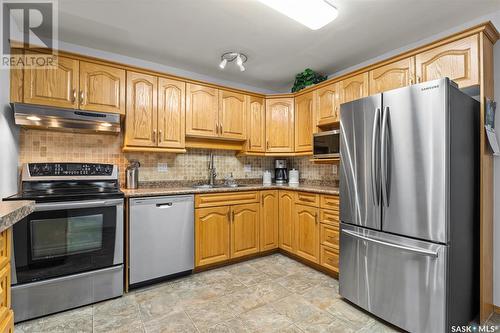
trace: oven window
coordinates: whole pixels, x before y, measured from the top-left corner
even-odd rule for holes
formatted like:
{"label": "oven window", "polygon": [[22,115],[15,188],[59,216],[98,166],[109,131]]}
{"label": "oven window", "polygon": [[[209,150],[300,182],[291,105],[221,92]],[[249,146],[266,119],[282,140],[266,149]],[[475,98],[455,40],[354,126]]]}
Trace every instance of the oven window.
{"label": "oven window", "polygon": [[32,260],[38,260],[58,257],[94,251],[102,249],[103,233],[103,215],[91,215],[87,216],[77,216],[65,218],[59,218],[39,220],[30,220],[31,232],[31,240]]}

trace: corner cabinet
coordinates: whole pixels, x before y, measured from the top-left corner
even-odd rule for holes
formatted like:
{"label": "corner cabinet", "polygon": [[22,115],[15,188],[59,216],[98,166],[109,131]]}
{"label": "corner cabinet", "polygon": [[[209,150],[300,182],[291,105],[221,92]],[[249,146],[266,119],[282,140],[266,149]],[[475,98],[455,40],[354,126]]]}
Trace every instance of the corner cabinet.
{"label": "corner cabinet", "polygon": [[311,92],[299,96],[295,98],[295,136],[294,145],[295,145],[294,152],[312,152],[313,148],[312,142],[313,128],[313,93]]}
{"label": "corner cabinet", "polygon": [[277,153],[289,153],[294,152],[294,97],[288,98],[276,98],[266,99],[266,152]]}
{"label": "corner cabinet", "polygon": [[251,96],[247,96],[247,118],[248,116],[247,125],[247,151],[252,152],[265,152],[266,148],[266,126],[265,103],[263,98],[255,97]]}

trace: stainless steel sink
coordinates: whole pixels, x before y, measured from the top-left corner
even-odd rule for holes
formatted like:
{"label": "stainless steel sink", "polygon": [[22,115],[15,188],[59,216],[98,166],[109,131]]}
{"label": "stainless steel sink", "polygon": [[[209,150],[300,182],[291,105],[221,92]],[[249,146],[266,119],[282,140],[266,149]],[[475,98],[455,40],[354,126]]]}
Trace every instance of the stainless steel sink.
{"label": "stainless steel sink", "polygon": [[202,185],[197,185],[191,186],[194,188],[198,189],[202,189],[221,188],[236,188],[248,186],[249,185],[241,184],[228,185],[222,184],[213,185],[207,184],[200,184]]}

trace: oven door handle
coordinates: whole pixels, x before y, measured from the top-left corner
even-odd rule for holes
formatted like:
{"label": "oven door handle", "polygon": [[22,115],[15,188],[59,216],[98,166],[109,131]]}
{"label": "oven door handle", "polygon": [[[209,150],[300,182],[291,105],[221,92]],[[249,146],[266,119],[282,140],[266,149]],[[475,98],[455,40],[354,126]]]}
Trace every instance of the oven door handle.
{"label": "oven door handle", "polygon": [[123,203],[123,199],[111,199],[109,200],[91,201],[87,201],[77,202],[79,201],[71,202],[44,203],[36,204],[35,211],[45,211],[67,209],[71,209],[90,208],[99,207],[116,206]]}

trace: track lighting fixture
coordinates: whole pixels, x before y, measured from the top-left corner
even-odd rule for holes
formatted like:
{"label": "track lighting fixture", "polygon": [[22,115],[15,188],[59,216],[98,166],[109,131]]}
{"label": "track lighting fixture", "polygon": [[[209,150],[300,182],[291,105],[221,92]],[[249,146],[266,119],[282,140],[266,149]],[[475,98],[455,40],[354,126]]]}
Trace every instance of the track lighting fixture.
{"label": "track lighting fixture", "polygon": [[237,52],[225,52],[221,57],[221,61],[219,65],[220,69],[225,69],[226,66],[228,62],[232,62],[235,61],[237,66],[242,72],[246,69],[243,64],[247,61],[248,58],[245,54]]}

